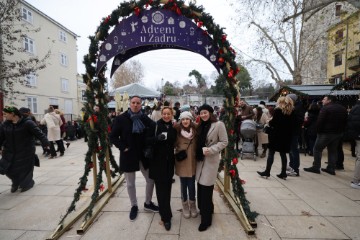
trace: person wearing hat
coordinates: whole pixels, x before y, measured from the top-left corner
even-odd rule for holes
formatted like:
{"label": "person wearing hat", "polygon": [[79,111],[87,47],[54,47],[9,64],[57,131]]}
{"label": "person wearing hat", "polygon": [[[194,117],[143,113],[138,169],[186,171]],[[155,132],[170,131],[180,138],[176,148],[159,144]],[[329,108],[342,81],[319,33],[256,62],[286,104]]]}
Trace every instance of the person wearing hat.
{"label": "person wearing hat", "polygon": [[175,174],[179,176],[180,180],[181,193],[181,197],[183,209],[182,213],[185,218],[190,218],[190,216],[194,218],[198,215],[195,196],[196,196],[195,185],[196,161],[195,157],[196,135],[196,127],[193,121],[194,119],[192,115],[189,111],[185,111],[180,114],[179,119],[179,123],[174,127],[177,131],[177,136],[175,146],[175,155],[182,151],[186,151],[186,158],[179,161],[176,157],[175,166]]}
{"label": "person wearing hat", "polygon": [[204,104],[199,108],[200,122],[197,131],[196,152],[195,154],[197,162],[196,173],[197,188],[198,206],[200,210],[201,218],[201,222],[198,229],[200,231],[205,231],[212,223],[212,215],[214,207],[212,200],[214,186],[221,157],[220,152],[228,145],[228,138],[226,129],[224,123],[217,120],[216,116],[213,115],[214,110],[210,105]]}
{"label": "person wearing hat", "polygon": [[42,145],[47,148],[49,147],[49,143],[46,137],[35,123],[29,118],[23,117],[19,110],[15,107],[10,107],[6,106],[3,110],[5,121],[0,127],[0,146],[3,146],[2,158],[0,160],[0,174],[4,174],[12,181],[11,191],[12,193],[16,192],[21,187],[21,192],[25,192],[33,187],[35,183],[33,179],[33,174],[35,162],[35,137],[40,140]]}

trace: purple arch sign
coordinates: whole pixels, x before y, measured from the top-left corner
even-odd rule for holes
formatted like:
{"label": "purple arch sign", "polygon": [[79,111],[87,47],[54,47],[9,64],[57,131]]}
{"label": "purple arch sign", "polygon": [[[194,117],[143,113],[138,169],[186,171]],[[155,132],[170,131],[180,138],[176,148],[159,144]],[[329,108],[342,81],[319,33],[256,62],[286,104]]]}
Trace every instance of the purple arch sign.
{"label": "purple arch sign", "polygon": [[96,69],[96,75],[104,67],[109,59],[114,58],[111,70],[111,76],[121,64],[132,57],[144,52],[161,49],[177,49],[190,51],[201,55],[211,62],[218,72],[220,72],[220,67],[217,60],[218,56],[218,47],[214,44],[212,39],[200,28],[191,20],[181,15],[178,15],[172,11],[161,9],[144,10],[139,16],[133,15],[123,20],[117,24],[113,30],[102,44],[98,58]]}

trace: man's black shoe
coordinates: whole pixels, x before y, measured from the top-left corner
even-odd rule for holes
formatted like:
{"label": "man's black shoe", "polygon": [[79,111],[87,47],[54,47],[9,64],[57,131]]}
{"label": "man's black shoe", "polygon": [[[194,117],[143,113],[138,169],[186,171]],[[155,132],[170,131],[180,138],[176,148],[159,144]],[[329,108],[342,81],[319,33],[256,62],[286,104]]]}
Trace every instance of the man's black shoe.
{"label": "man's black shoe", "polygon": [[144,203],[144,210],[153,212],[155,213],[159,212],[159,207],[157,206],[152,202],[151,202],[148,204]]}
{"label": "man's black shoe", "polygon": [[164,225],[165,228],[168,232],[171,228],[171,222],[165,222]]}
{"label": "man's black shoe", "polygon": [[309,172],[320,174],[320,170],[314,167],[310,167],[308,168],[304,168],[303,167],[304,171]]}
{"label": "man's black shoe", "polygon": [[334,170],[332,170],[325,168],[321,168],[322,171],[327,173],[331,175],[336,175]]}
{"label": "man's black shoe", "polygon": [[131,210],[129,215],[130,221],[134,221],[137,217],[138,213],[138,206],[132,206]]}

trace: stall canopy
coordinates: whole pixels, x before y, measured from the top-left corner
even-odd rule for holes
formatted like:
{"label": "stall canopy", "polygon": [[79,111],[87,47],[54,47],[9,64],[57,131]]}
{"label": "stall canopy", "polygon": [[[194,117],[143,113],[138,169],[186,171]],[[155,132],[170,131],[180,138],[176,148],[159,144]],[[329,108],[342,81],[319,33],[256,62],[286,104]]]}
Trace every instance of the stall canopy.
{"label": "stall canopy", "polygon": [[352,96],[356,96],[360,94],[360,90],[333,90],[335,85],[331,85],[327,84],[325,85],[291,85],[283,86],[268,100],[271,101],[276,101],[280,96],[284,96],[290,93],[293,93],[298,95],[299,96],[308,96],[308,98],[320,98],[323,96],[327,95]]}
{"label": "stall canopy", "polygon": [[161,94],[160,92],[150,89],[138,83],[133,83],[128,85],[120,87],[114,90],[111,94],[113,96],[115,96],[116,93],[120,93],[118,94],[122,95],[126,93],[127,93],[129,97],[136,95],[142,98],[159,98]]}

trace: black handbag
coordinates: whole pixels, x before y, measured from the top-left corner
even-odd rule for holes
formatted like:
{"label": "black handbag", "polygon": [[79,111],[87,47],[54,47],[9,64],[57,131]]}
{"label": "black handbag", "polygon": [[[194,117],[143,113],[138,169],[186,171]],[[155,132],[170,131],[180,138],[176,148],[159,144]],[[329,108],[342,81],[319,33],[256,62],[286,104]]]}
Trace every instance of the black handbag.
{"label": "black handbag", "polygon": [[187,154],[186,150],[183,150],[179,151],[179,152],[175,154],[175,159],[178,161],[182,161],[186,159],[187,158]]}
{"label": "black handbag", "polygon": [[263,132],[269,135],[274,133],[274,127],[267,125],[263,128]]}
{"label": "black handbag", "polygon": [[10,162],[3,158],[1,158],[0,161],[0,174],[3,175],[7,174],[9,167],[10,169],[11,162]]}
{"label": "black handbag", "polygon": [[175,154],[175,159],[178,161],[182,161],[186,159],[187,157],[187,151],[192,141],[192,138],[191,141],[190,141],[186,150],[182,150]]}
{"label": "black handbag", "polygon": [[[149,145],[145,147],[144,151],[144,155],[145,159],[146,159],[150,160],[154,158],[154,149],[153,145]],[[156,124],[155,133],[155,137],[156,135],[158,125]]]}

